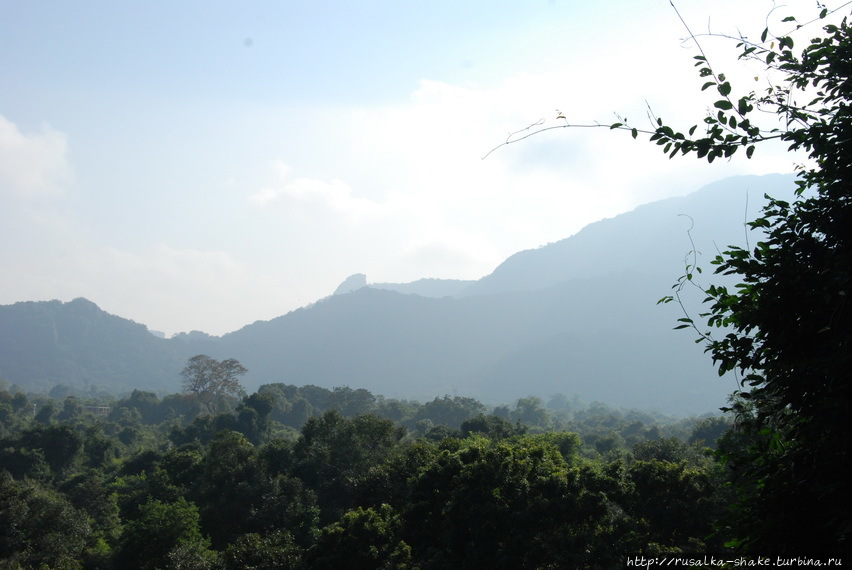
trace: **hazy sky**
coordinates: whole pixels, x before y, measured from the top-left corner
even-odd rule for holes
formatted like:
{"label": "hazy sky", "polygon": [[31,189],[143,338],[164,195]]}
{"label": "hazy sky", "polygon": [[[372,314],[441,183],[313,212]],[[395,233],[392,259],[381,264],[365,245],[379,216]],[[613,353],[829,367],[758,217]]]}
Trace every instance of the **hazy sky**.
{"label": "hazy sky", "polygon": [[[559,129],[483,156],[510,133],[541,119],[555,126],[559,110],[573,123],[612,122],[619,111],[639,127],[647,125],[645,101],[660,115],[689,128],[714,100],[710,91],[702,97],[685,31],[668,0],[587,1],[251,1],[0,1],[0,303],[86,297],[108,311],[171,334],[196,329],[219,335],[260,319],[270,319],[330,294],[350,273],[366,273],[370,282],[405,282],[424,277],[475,279],[489,273],[510,254],[568,237],[587,224],[659,198],[687,193],[710,181],[734,174],[792,171],[792,157],[770,151],[710,167],[694,158],[671,161],[646,141],[603,129]],[[758,36],[772,3],[759,0],[682,0],[676,3],[695,33],[714,31]],[[733,43],[705,40],[717,68],[753,83],[754,71],[735,64]],[[815,1],[790,1],[797,13],[814,14]]]}

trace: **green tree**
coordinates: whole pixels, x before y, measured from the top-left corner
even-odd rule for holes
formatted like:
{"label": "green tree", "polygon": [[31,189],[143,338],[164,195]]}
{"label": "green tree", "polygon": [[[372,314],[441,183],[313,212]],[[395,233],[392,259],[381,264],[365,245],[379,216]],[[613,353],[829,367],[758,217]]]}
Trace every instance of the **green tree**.
{"label": "green tree", "polygon": [[515,408],[510,414],[510,418],[512,421],[526,425],[532,428],[538,428],[539,431],[548,431],[552,426],[552,422],[550,416],[543,406],[543,402],[540,398],[533,396],[517,400]]}
{"label": "green tree", "polygon": [[[397,536],[412,548],[414,560],[423,567],[448,568],[537,568],[613,567],[618,564],[619,552],[615,549],[605,494],[589,488],[579,469],[570,465],[552,443],[536,436],[521,436],[499,441],[473,436],[463,440],[444,440],[439,453],[425,456],[426,461],[410,478],[410,490],[401,508],[402,528]],[[418,464],[424,448],[414,448]]]}
{"label": "green tree", "polygon": [[98,423],[86,427],[83,431],[82,438],[84,456],[87,464],[91,467],[97,469],[104,467],[109,460],[116,458],[119,454],[119,448],[118,441],[106,433],[102,424]]}
{"label": "green tree", "polygon": [[237,409],[237,430],[244,434],[252,444],[259,444],[261,440],[266,436],[270,428],[269,416],[274,407],[274,399],[272,395],[255,393],[244,399],[242,404]]}
{"label": "green tree", "polygon": [[220,362],[206,355],[196,355],[188,360],[186,365],[180,374],[183,379],[184,392],[195,395],[200,403],[209,413],[214,414],[219,409],[223,399],[227,397],[235,398],[244,395],[244,391],[238,379],[248,371],[235,359],[231,358]]}
{"label": "green tree", "polygon": [[289,538],[301,547],[311,543],[317,530],[319,518],[319,509],[316,504],[316,495],[305,486],[300,479],[284,474],[273,475],[267,472],[260,489],[258,499],[250,506],[248,523],[243,527],[247,531],[262,533],[273,533],[278,529],[287,529]]}
{"label": "green tree", "polygon": [[106,476],[102,471],[90,470],[74,477],[63,483],[59,489],[75,508],[88,515],[92,532],[89,538],[89,544],[86,555],[86,566],[97,567],[105,566],[113,546],[117,544],[122,529],[117,495],[109,492],[105,482]]}
{"label": "green tree", "polygon": [[376,411],[376,415],[392,420],[398,423],[402,423],[412,417],[416,413],[417,404],[412,402],[393,399],[388,399],[380,396],[377,398]]}
{"label": "green tree", "polygon": [[155,424],[161,422],[166,418],[160,409],[160,401],[156,393],[134,389],[129,397],[121,400],[112,409],[111,416],[115,418],[120,418],[124,409],[136,410],[139,412],[141,421],[146,424]]}
{"label": "green tree", "polygon": [[394,426],[393,422],[371,415],[366,415],[348,419],[335,410],[325,412],[321,418],[313,417],[303,426],[301,436],[293,448],[294,474],[302,480],[308,488],[316,491],[324,523],[334,520],[346,510],[355,506],[353,502],[356,494],[360,492],[370,468],[379,464],[389,457],[405,434],[405,429]]}
{"label": "green tree", "polygon": [[195,551],[195,558],[203,558],[210,543],[201,535],[198,510],[195,505],[182,498],[173,503],[151,500],[141,506],[138,518],[131,521],[124,528],[121,549],[118,555],[117,561],[121,567],[147,569],[176,567],[172,559],[179,558],[187,558],[188,551]]}
{"label": "green tree", "polygon": [[9,433],[13,433],[18,431],[20,427],[28,423],[32,415],[33,409],[24,393],[21,392],[13,393],[3,389],[0,393],[0,438]]}
{"label": "green tree", "polygon": [[8,473],[0,471],[0,567],[9,568],[78,568],[82,556],[91,532],[86,515],[72,506],[62,495],[50,489],[44,488],[31,480],[15,481]]}
{"label": "green tree", "polygon": [[641,461],[666,461],[676,463],[681,461],[685,461],[695,452],[687,444],[675,437],[652,440],[647,440],[634,444],[631,449],[632,454],[635,459]]}
{"label": "green tree", "polygon": [[710,476],[699,469],[688,468],[684,462],[652,461],[637,461],[628,467],[625,474],[627,492],[621,503],[645,535],[643,542],[653,548],[671,549],[676,548],[686,552],[702,550],[707,546],[700,541],[713,533],[713,520],[718,514],[713,498],[715,490]]}
{"label": "green tree", "polygon": [[70,425],[43,426],[39,425],[23,432],[20,438],[20,445],[26,450],[40,450],[45,460],[50,467],[55,477],[59,478],[64,475],[72,468],[83,446],[82,438]]}
{"label": "green tree", "polygon": [[57,420],[62,421],[68,421],[76,418],[82,414],[82,407],[76,397],[72,396],[68,396],[64,399],[62,411],[57,414]]}
{"label": "green tree", "polygon": [[228,546],[224,553],[225,568],[229,570],[280,570],[299,569],[303,568],[302,559],[303,552],[302,548],[295,544],[291,535],[285,530],[278,530],[266,535],[251,533],[242,535]]}
{"label": "green tree", "polygon": [[467,437],[473,434],[485,436],[494,439],[503,439],[515,435],[526,433],[526,426],[514,425],[506,419],[495,415],[478,414],[478,415],[462,422],[460,430],[462,437]]}
{"label": "green tree", "polygon": [[437,398],[422,405],[412,421],[431,420],[435,426],[444,425],[457,430],[465,420],[485,412],[485,406],[476,400],[471,398],[457,396],[453,397],[446,395],[441,398]]}
{"label": "green tree", "polygon": [[378,568],[407,568],[410,562],[411,548],[398,538],[400,523],[399,515],[387,504],[383,504],[377,509],[360,507],[346,512],[338,521],[322,529],[315,545],[308,553],[307,562],[311,568],[332,570],[342,568],[371,570]]}
{"label": "green tree", "polygon": [[[738,371],[743,386],[733,406],[741,429],[750,429],[752,445],[727,458],[742,496],[732,544],[758,552],[848,551],[852,545],[852,489],[845,480],[852,464],[846,418],[852,398],[852,316],[846,302],[852,287],[852,192],[852,44],[848,22],[828,23],[829,10],[821,6],[816,22],[823,21],[822,33],[810,39],[800,51],[795,46],[811,28],[787,17],[792,33],[774,37],[765,29],[759,41],[739,40],[740,58],[760,61],[770,73],[770,86],[762,96],[751,92],[738,97],[728,79],[711,65],[703,52],[695,57],[705,89],[714,89],[720,96],[700,131],[696,125],[684,135],[659,120],[650,138],[671,155],[690,154],[710,160],[730,156],[742,149],[750,156],[758,145],[772,138],[787,142],[791,150],[805,151],[810,161],[799,170],[797,197],[792,203],[771,199],[750,226],[765,233],[752,249],[731,246],[714,260],[717,274],[732,275],[741,281],[735,290],[713,285],[704,288],[708,310],[700,316],[711,330],[718,327],[723,335],[717,339],[686,314],[680,326],[696,328],[721,373]],[[684,285],[696,284],[697,270],[691,266],[676,286],[676,294],[663,300],[677,300]],[[755,118],[766,112],[778,115],[780,126],[762,129]],[[772,74],[780,74],[781,81],[772,81]]]}
{"label": "green tree", "polygon": [[353,417],[357,415],[362,415],[374,412],[376,397],[371,393],[365,389],[358,389],[354,390],[347,386],[335,387],[331,395],[330,407],[337,409],[340,413],[346,417]]}
{"label": "green tree", "polygon": [[262,491],[260,473],[257,468],[255,449],[241,433],[224,430],[217,433],[215,438],[210,442],[202,466],[202,476],[200,488],[201,521],[218,549],[223,547],[231,540],[241,534],[249,516],[251,506],[259,500],[259,495]]}
{"label": "green tree", "polygon": [[56,413],[56,407],[53,401],[48,401],[44,403],[36,414],[34,419],[38,423],[45,424],[49,424],[52,422],[53,418]]}
{"label": "green tree", "polygon": [[180,496],[189,497],[195,497],[198,493],[198,483],[202,481],[203,469],[203,454],[197,446],[191,445],[174,447],[166,452],[158,461],[154,469],[157,474],[162,485],[169,489],[174,499]]}
{"label": "green tree", "polygon": [[695,424],[689,438],[689,442],[703,445],[708,447],[715,448],[718,440],[723,436],[725,432],[731,429],[732,425],[728,418],[722,417],[717,417],[713,418],[706,418],[700,421]]}

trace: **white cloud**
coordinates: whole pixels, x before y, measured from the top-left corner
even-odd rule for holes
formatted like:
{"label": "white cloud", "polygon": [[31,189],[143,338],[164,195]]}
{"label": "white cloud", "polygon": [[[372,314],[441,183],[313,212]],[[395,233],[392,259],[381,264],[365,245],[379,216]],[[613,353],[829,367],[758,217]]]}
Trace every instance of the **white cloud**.
{"label": "white cloud", "polygon": [[143,322],[152,328],[172,333],[186,330],[188,322],[192,328],[214,334],[221,334],[235,330],[254,320],[270,318],[291,309],[286,289],[256,268],[246,266],[228,252],[175,248],[165,244],[157,244],[141,252],[129,252],[111,248],[95,249],[81,253],[76,273],[84,275],[92,299],[120,315]]}
{"label": "white cloud", "polygon": [[[529,232],[529,246],[561,238],[603,215],[613,215],[654,199],[695,190],[705,183],[728,175],[791,170],[792,160],[783,153],[758,152],[751,162],[742,158],[710,165],[692,158],[669,160],[658,148],[644,140],[635,141],[625,132],[612,132],[608,128],[552,130],[502,148],[481,161],[481,157],[505,139],[508,134],[544,118],[544,126],[558,126],[556,109],[560,109],[575,124],[613,123],[615,110],[632,116],[638,126],[645,126],[645,98],[636,88],[623,89],[641,73],[635,69],[607,75],[590,68],[577,71],[583,80],[564,72],[527,73],[506,79],[493,87],[451,85],[435,81],[423,81],[408,103],[391,109],[362,110],[350,119],[356,124],[343,130],[358,134],[348,143],[362,164],[388,164],[394,175],[394,197],[409,207],[403,208],[420,220],[431,218],[435,224],[478,229],[500,241],[501,230]],[[705,108],[692,97],[686,109],[682,103],[693,86],[687,85],[659,85],[652,92],[670,120],[684,123],[684,128],[701,121]],[[692,74],[690,55],[678,51],[671,57]],[[660,62],[671,69],[676,63]]]}
{"label": "white cloud", "polygon": [[191,329],[202,330],[211,334],[221,334],[235,330],[255,320],[272,318],[293,309],[290,291],[255,267],[246,266],[228,252],[173,248],[165,244],[157,244],[141,252],[132,252],[110,247],[100,247],[78,241],[62,249],[59,256],[40,255],[32,259],[20,258],[8,270],[9,285],[3,287],[1,302],[56,299],[67,300],[78,297],[86,297],[108,312],[145,324],[153,330],[160,330],[170,334]]}
{"label": "white cloud", "polygon": [[170,333],[194,328],[217,334],[233,331],[253,320],[271,318],[294,308],[295,293],[264,272],[262,267],[249,266],[231,252],[174,247],[165,243],[142,245],[140,251],[131,251],[110,245],[111,237],[86,227],[72,207],[75,201],[55,198],[65,195],[72,179],[66,135],[47,128],[36,134],[24,134],[15,124],[0,116],[0,225],[4,230],[4,239],[0,241],[0,265],[4,270],[0,282],[0,303],[34,300],[88,298],[110,312]]}
{"label": "white cloud", "polygon": [[353,223],[358,223],[381,213],[382,205],[365,198],[355,196],[351,187],[343,181],[335,179],[323,180],[303,177],[295,178],[291,175],[291,168],[282,161],[278,160],[272,165],[278,177],[277,185],[265,187],[250,197],[250,201],[260,206],[272,206],[279,205],[291,208],[298,208],[310,215],[321,216],[328,212],[336,214]]}
{"label": "white cloud", "polygon": [[425,277],[455,279],[475,279],[491,272],[502,259],[499,252],[482,236],[471,234],[460,228],[445,230],[442,234],[415,237],[405,243],[396,257],[384,267],[379,269],[379,276],[387,275],[389,279],[400,281],[413,281]]}
{"label": "white cloud", "polygon": [[18,198],[28,198],[61,194],[73,177],[67,156],[68,147],[65,135],[46,126],[37,134],[23,134],[13,122],[0,115],[0,193]]}
{"label": "white cloud", "polygon": [[[307,240],[339,239],[342,248],[360,253],[348,259],[350,272],[366,272],[370,281],[406,281],[424,277],[476,278],[486,274],[512,253],[568,237],[592,221],[627,211],[643,203],[692,191],[727,175],[791,171],[792,162],[788,153],[759,151],[751,162],[741,157],[711,165],[693,158],[668,159],[655,145],[606,128],[553,130],[502,148],[482,161],[482,157],[509,134],[543,117],[553,126],[558,108],[575,123],[614,122],[614,111],[624,112],[643,124],[647,110],[643,91],[627,86],[641,78],[642,70],[626,68],[604,76],[590,65],[571,74],[560,71],[525,72],[490,86],[422,80],[406,103],[388,107],[363,107],[334,113],[334,124],[324,125],[324,132],[334,134],[334,150],[327,156],[339,178],[356,182],[350,185],[316,181],[297,184],[289,172],[282,168],[282,183],[255,195],[256,202],[287,201],[288,206],[322,203],[326,213],[351,212],[350,219],[370,220],[368,224],[342,231],[334,217],[313,216],[317,225],[306,230]],[[664,114],[673,121],[700,122],[705,109],[694,97],[693,87],[679,76],[694,73],[690,52],[675,49],[661,65],[670,71],[679,64],[678,81],[654,86],[649,98],[670,112]],[[335,263],[330,255],[324,263]]]}

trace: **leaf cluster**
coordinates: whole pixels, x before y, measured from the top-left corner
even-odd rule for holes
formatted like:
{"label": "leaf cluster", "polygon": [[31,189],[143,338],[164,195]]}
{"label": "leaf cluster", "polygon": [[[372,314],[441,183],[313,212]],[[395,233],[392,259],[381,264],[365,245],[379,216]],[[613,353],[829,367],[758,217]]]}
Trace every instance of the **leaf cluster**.
{"label": "leaf cluster", "polygon": [[[851,494],[848,485],[840,484],[837,475],[851,468],[843,415],[852,403],[851,321],[846,299],[852,285],[852,117],[852,32],[845,18],[838,24],[829,24],[797,54],[792,35],[771,38],[766,30],[757,44],[741,39],[738,44],[743,59],[756,59],[785,78],[758,97],[754,93],[733,100],[731,85],[711,68],[703,54],[696,57],[700,75],[709,79],[703,88],[715,87],[721,97],[714,105],[718,112],[705,118],[706,136],[692,139],[696,126],[685,137],[660,122],[651,139],[672,155],[694,153],[709,160],[730,156],[742,147],[750,157],[756,145],[773,138],[788,142],[790,150],[806,151],[811,165],[800,169],[796,200],[789,202],[768,198],[761,216],[748,225],[764,234],[753,248],[730,246],[712,261],[716,274],[734,276],[741,281],[732,289],[720,285],[698,286],[694,267],[689,267],[664,302],[678,301],[681,288],[692,283],[704,290],[707,310],[698,316],[722,336],[702,331],[688,314],[676,328],[694,328],[722,375],[733,370],[741,376],[741,388],[732,407],[751,436],[749,446],[730,449],[725,458],[737,468],[742,508],[736,524],[742,536],[735,543],[746,549],[770,549],[782,552],[843,550],[852,542]],[[764,131],[748,121],[754,110],[769,111],[781,119],[781,126]],[[823,7],[820,19],[829,14]]]}

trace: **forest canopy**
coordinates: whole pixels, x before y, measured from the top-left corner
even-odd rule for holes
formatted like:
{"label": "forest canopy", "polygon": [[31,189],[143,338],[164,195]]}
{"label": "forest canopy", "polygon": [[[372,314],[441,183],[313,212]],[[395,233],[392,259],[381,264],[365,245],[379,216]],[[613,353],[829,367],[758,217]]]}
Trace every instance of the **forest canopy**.
{"label": "forest canopy", "polygon": [[253,394],[225,399],[215,414],[191,394],[157,395],[139,390],[114,401],[67,397],[61,402],[0,390],[0,562],[4,567],[99,568],[295,568],[516,567],[617,565],[628,554],[721,548],[722,537],[713,535],[713,519],[725,506],[724,469],[709,454],[731,424],[723,417],[679,419],[631,410],[619,410],[558,395],[546,402],[533,396],[490,409],[472,398],[444,396],[425,403],[387,399],[362,389],[267,384]]}

